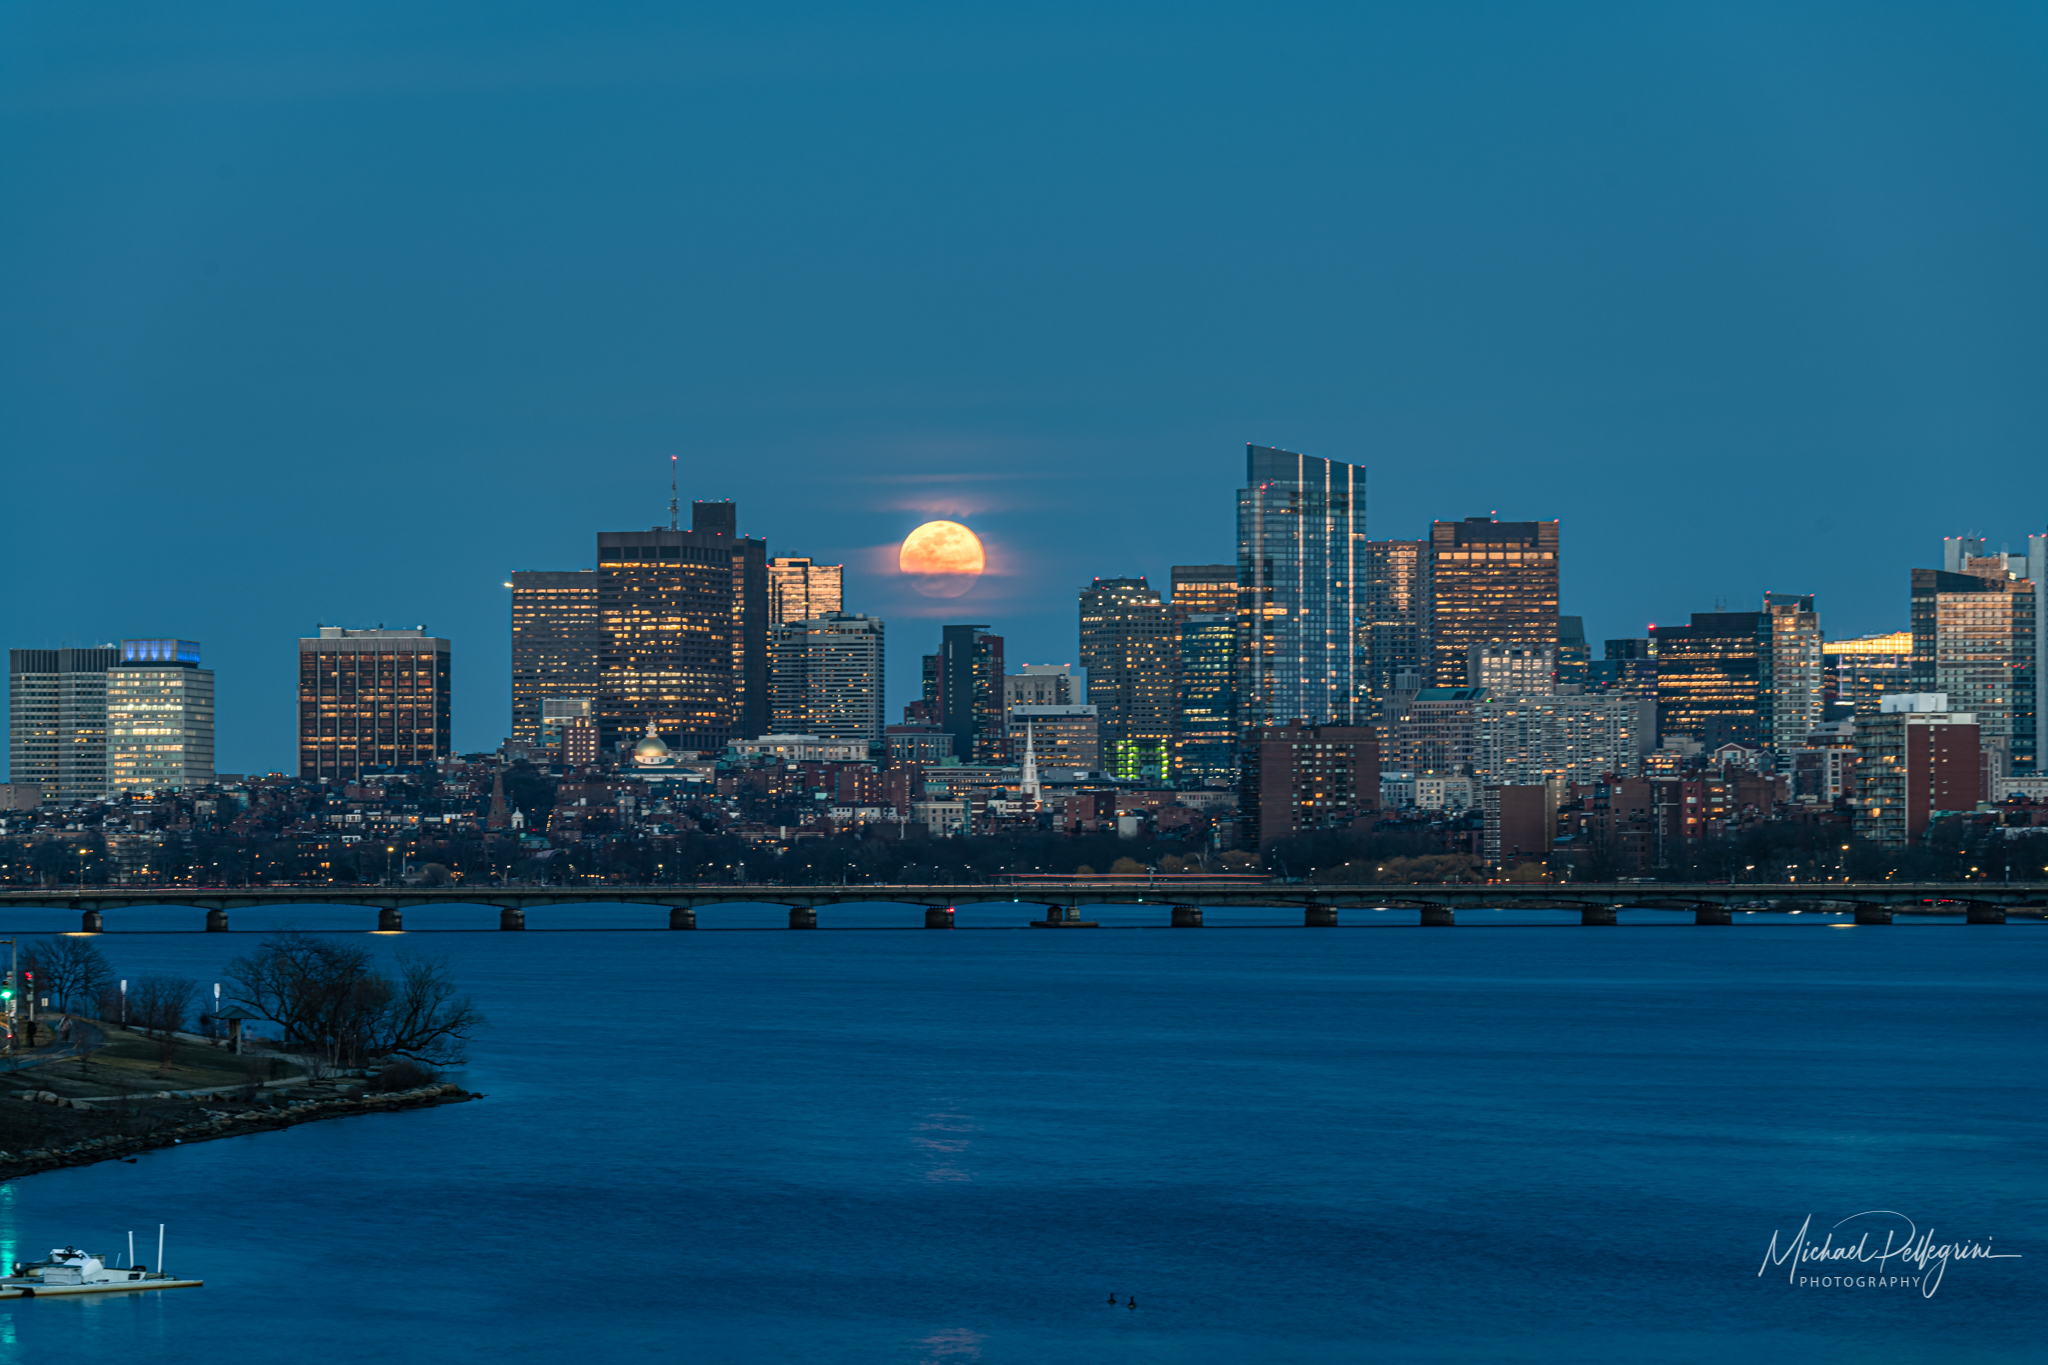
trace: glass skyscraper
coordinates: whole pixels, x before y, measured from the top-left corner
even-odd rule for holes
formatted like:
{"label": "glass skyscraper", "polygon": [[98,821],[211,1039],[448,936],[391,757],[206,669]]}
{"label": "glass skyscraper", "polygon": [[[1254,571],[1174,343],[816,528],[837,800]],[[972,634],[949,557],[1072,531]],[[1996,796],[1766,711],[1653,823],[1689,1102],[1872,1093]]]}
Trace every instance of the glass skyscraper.
{"label": "glass skyscraper", "polygon": [[1304,720],[1313,725],[1354,723],[1365,681],[1356,628],[1363,602],[1359,578],[1365,524],[1364,467],[1251,444],[1247,449],[1247,486],[1238,493],[1238,522],[1241,643],[1240,721],[1245,727]]}

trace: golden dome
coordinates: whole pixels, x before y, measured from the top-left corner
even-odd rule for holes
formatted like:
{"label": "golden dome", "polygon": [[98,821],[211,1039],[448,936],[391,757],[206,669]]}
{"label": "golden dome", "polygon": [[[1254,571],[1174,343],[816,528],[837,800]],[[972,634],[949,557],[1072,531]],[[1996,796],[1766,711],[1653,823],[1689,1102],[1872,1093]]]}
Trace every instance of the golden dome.
{"label": "golden dome", "polygon": [[656,732],[654,722],[650,721],[646,734],[636,745],[633,752],[634,763],[640,766],[665,766],[670,762],[671,750]]}

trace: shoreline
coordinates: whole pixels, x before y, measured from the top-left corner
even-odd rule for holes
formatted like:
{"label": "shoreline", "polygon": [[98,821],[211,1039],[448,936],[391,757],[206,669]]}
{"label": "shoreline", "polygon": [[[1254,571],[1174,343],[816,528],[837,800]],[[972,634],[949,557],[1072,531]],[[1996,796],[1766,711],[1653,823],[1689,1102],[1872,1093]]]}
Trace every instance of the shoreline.
{"label": "shoreline", "polygon": [[[277,1109],[250,1106],[232,1112],[219,1108],[200,1111],[206,1116],[197,1121],[163,1128],[141,1135],[114,1135],[84,1139],[64,1146],[0,1153],[0,1184],[30,1175],[113,1160],[132,1161],[144,1151],[282,1129],[313,1121],[466,1102],[485,1097],[450,1083],[435,1083],[403,1091],[296,1101]],[[48,1103],[33,1098],[18,1103]]]}

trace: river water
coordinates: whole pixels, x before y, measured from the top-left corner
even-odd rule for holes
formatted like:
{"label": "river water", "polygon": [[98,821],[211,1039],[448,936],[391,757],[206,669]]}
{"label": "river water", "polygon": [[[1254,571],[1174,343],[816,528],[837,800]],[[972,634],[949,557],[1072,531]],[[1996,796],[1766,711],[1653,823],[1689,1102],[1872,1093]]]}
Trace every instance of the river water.
{"label": "river water", "polygon": [[[1925,922],[1854,928],[1813,915],[1698,928],[1647,911],[1611,930],[1468,912],[1448,931],[1350,911],[1343,930],[1285,928],[1295,916],[1233,911],[1234,927],[1135,930],[1158,910],[1105,912],[1102,931],[880,931],[917,922],[915,909],[826,910],[819,932],[648,932],[661,910],[534,911],[528,933],[496,933],[494,911],[408,913],[408,934],[367,941],[446,954],[493,1021],[459,1078],[489,1098],[430,1111],[345,1119],[45,1175],[0,1186],[0,1259],[69,1241],[112,1250],[169,1225],[168,1269],[208,1281],[200,1291],[0,1305],[0,1358],[218,1362],[231,1359],[917,1363],[1461,1361],[2037,1362],[2048,1318],[2048,1162],[2043,1161],[2048,928]],[[1759,1269],[1770,1240],[1881,1209],[2020,1258],[1953,1263],[1938,1289],[1802,1287]],[[101,945],[122,975],[169,971],[210,981],[265,928],[293,924],[360,933],[371,911],[337,908],[237,916],[234,935],[194,933],[198,911],[115,912]],[[770,929],[781,911],[707,910],[705,925]],[[962,925],[1019,924],[1017,906],[961,911]]]}

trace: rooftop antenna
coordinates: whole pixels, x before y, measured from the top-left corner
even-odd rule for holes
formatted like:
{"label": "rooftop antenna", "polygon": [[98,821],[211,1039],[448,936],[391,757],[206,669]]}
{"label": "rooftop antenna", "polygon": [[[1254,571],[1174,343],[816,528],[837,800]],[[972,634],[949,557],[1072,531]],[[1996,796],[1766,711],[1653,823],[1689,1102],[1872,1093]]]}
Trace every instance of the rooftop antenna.
{"label": "rooftop antenna", "polygon": [[671,454],[671,500],[670,507],[672,532],[679,529],[679,503],[677,495],[677,455]]}

